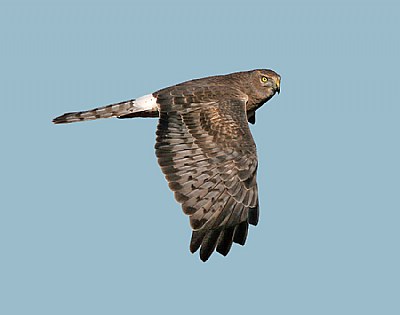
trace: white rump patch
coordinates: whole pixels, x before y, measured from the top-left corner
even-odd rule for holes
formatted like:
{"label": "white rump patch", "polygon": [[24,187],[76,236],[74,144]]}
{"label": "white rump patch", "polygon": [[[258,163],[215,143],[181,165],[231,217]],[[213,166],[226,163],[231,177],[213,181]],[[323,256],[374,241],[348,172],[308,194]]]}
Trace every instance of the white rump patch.
{"label": "white rump patch", "polygon": [[135,111],[141,111],[154,110],[158,110],[158,108],[156,100],[157,100],[152,94],[148,94],[148,95],[143,96],[136,99],[134,102]]}

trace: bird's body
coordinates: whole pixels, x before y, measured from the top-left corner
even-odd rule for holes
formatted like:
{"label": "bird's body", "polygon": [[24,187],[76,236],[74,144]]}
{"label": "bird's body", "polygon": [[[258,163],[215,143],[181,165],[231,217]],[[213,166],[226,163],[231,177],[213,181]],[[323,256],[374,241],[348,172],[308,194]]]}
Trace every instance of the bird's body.
{"label": "bird's body", "polygon": [[160,117],[157,130],[156,153],[161,168],[177,201],[182,204],[183,212],[190,216],[190,221],[193,231],[190,249],[193,253],[200,248],[200,257],[205,262],[215,249],[225,256],[229,251],[233,242],[244,245],[246,238],[249,224],[256,225],[259,218],[257,185],[256,181],[257,161],[256,148],[247,122],[255,123],[255,111],[280,90],[280,76],[271,70],[261,69],[193,80],[169,87],[136,99],[106,106],[83,112],[68,113],[54,119],[54,123],[66,123],[112,117],[124,118],[145,117]]}

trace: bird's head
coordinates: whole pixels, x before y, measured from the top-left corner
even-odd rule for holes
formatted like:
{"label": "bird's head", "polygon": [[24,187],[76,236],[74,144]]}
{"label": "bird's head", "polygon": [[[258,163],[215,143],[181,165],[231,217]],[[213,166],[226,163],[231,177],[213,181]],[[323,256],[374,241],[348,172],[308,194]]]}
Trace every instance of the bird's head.
{"label": "bird's head", "polygon": [[265,69],[258,69],[260,70],[255,70],[251,73],[252,79],[251,78],[253,88],[255,88],[257,95],[266,101],[268,100],[277,93],[280,94],[280,83],[281,77],[275,72],[271,70]]}
{"label": "bird's head", "polygon": [[250,82],[249,100],[247,110],[255,110],[261,106],[276,94],[280,92],[280,82],[281,78],[279,74],[271,70],[265,69],[257,69],[249,72],[250,77],[249,84]]}
{"label": "bird's head", "polygon": [[280,75],[273,71],[268,69],[258,69],[247,72],[249,76],[248,80],[249,84],[247,87],[247,91],[248,101],[246,107],[248,117],[248,121],[253,124],[255,123],[255,111],[259,108],[266,102],[273,97],[276,93],[280,94],[280,82],[281,78]]}

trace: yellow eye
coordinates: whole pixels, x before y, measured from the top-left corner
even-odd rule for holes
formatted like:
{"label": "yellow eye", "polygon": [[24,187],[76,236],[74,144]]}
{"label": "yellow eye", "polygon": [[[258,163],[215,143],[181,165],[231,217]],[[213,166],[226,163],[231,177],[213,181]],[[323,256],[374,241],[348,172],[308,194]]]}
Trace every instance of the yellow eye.
{"label": "yellow eye", "polygon": [[262,82],[265,83],[268,81],[268,78],[264,76],[262,76],[261,79]]}

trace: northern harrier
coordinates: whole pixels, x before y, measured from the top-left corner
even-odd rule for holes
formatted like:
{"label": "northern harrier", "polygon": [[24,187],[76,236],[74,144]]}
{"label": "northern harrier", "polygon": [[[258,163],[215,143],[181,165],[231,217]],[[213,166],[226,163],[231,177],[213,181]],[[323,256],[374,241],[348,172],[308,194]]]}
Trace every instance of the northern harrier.
{"label": "northern harrier", "polygon": [[67,113],[52,120],[56,124],[69,123],[104,118],[159,117],[155,149],[159,164],[177,201],[182,205],[183,212],[190,217],[190,223],[193,231],[189,250],[193,253],[200,249],[200,259],[205,262],[215,250],[224,256],[228,254],[233,242],[244,245],[246,240],[249,224],[257,225],[259,217],[258,192],[256,180],[257,162],[256,147],[247,122],[255,124],[255,111],[280,91],[280,76],[272,70],[259,69],[255,70],[192,80],[169,87],[139,98],[86,111]]}

